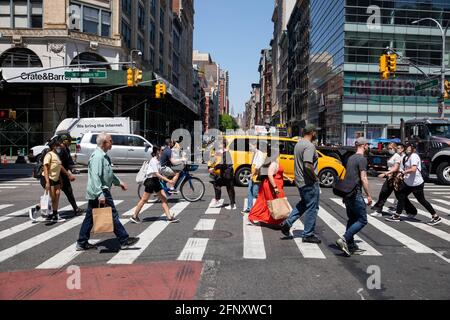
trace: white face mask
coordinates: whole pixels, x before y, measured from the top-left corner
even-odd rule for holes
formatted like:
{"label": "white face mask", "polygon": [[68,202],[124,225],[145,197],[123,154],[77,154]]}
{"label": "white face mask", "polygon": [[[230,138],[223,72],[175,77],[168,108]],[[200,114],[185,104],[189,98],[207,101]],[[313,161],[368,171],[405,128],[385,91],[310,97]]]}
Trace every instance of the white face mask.
{"label": "white face mask", "polygon": [[390,149],[389,152],[390,155],[394,155],[395,154],[395,150]]}
{"label": "white face mask", "polygon": [[59,146],[57,149],[56,147],[56,152],[59,153],[61,152],[61,148]]}

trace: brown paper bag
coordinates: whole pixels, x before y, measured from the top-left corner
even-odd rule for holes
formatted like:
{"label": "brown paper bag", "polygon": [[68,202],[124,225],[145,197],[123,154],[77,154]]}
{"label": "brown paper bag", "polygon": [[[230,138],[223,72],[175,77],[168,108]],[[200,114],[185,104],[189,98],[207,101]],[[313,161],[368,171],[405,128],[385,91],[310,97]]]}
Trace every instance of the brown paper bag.
{"label": "brown paper bag", "polygon": [[93,226],[92,233],[96,234],[103,233],[110,233],[114,231],[113,219],[112,214],[112,208],[110,207],[106,207],[104,208],[97,208],[93,209]]}
{"label": "brown paper bag", "polygon": [[292,209],[286,197],[284,198],[278,198],[273,200],[269,200],[268,202],[268,206],[271,216],[276,220],[286,219],[290,214],[292,210]]}

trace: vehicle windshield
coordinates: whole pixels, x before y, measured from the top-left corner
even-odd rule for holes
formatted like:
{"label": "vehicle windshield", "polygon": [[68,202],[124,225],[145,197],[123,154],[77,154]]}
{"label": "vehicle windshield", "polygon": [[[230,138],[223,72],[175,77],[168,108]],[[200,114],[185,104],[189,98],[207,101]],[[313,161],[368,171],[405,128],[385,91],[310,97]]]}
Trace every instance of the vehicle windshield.
{"label": "vehicle windshield", "polygon": [[432,136],[437,136],[441,137],[450,138],[450,124],[437,124],[433,125],[428,125],[428,128]]}

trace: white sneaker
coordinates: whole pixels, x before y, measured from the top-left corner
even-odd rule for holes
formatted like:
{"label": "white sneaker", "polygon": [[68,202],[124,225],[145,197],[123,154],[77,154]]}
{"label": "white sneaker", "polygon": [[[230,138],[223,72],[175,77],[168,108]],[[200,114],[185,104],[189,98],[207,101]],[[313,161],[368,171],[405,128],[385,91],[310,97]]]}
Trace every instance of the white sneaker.
{"label": "white sneaker", "polygon": [[230,210],[237,210],[237,206],[236,205],[230,206],[232,205],[229,205],[225,207],[225,209]]}
{"label": "white sneaker", "polygon": [[218,208],[222,207],[222,203],[219,201],[215,202],[210,205],[210,208]]}
{"label": "white sneaker", "polygon": [[375,217],[382,217],[383,216],[382,213],[374,212],[370,213],[370,216]]}

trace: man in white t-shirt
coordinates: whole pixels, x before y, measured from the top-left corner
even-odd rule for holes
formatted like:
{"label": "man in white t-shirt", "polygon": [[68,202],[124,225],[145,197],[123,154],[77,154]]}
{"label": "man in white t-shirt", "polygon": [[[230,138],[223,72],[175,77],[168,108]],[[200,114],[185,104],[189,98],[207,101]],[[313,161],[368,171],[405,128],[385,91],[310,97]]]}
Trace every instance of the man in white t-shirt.
{"label": "man in white t-shirt", "polygon": [[259,173],[260,169],[264,163],[266,157],[263,152],[258,149],[256,140],[252,140],[249,144],[249,148],[253,155],[251,170],[251,176],[249,180],[247,199],[248,201],[247,208],[240,212],[243,214],[248,214],[253,206],[253,201],[257,198],[259,191],[259,183],[255,181]]}
{"label": "man in white t-shirt", "polygon": [[398,194],[397,192],[398,202],[396,213],[391,217],[385,220],[393,222],[401,221],[400,216],[404,208],[405,209],[409,217],[415,217],[417,214],[417,210],[411,203],[408,198],[408,197],[412,192],[418,201],[432,216],[431,220],[426,223],[433,226],[443,222],[432,206],[425,198],[424,191],[424,180],[422,176],[422,168],[420,156],[416,153],[416,149],[414,145],[408,145],[406,149],[406,155],[401,164],[401,170],[404,175],[404,183]]}

